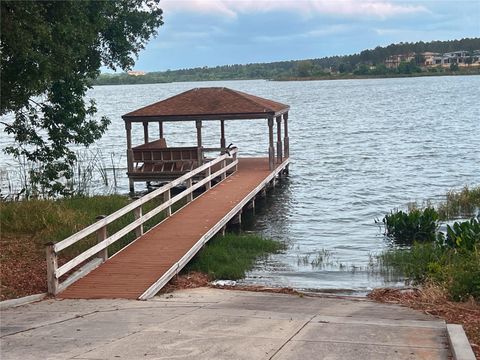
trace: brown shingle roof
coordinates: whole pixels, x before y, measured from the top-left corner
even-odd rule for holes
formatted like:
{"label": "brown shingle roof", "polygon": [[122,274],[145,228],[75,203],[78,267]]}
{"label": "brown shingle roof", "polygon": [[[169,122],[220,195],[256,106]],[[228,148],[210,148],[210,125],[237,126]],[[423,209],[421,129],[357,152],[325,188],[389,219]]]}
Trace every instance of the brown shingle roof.
{"label": "brown shingle roof", "polygon": [[203,117],[207,120],[220,118],[224,115],[231,119],[236,118],[247,118],[251,115],[254,118],[263,118],[287,111],[290,107],[284,104],[227,88],[217,87],[212,87],[208,88],[195,88],[161,101],[139,109],[124,115],[124,119],[134,120],[136,117],[175,118],[188,120],[194,117]]}

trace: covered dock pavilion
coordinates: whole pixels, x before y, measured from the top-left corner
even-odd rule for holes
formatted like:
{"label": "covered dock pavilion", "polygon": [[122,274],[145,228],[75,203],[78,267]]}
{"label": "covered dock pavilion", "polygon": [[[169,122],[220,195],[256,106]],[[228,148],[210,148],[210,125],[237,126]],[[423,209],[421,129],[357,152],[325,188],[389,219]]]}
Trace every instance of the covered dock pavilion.
{"label": "covered dock pavilion", "polygon": [[[200,166],[210,160],[206,156],[207,152],[217,151],[223,154],[230,149],[226,146],[225,131],[225,122],[232,120],[238,121],[265,120],[268,127],[269,138],[268,155],[268,167],[270,171],[289,157],[288,116],[289,106],[284,104],[231,89],[222,87],[211,87],[207,88],[195,88],[131,112],[121,117],[125,122],[127,142],[127,163],[130,191],[134,192],[134,182],[171,181]],[[197,143],[189,147],[168,147],[165,137],[163,124],[167,122],[195,122]],[[203,121],[218,121],[220,128],[219,148],[207,148],[203,146],[202,137],[202,125]],[[136,123],[143,125],[144,143],[136,146],[132,146],[132,125]],[[158,124],[158,136],[153,140],[150,123]],[[274,138],[275,121],[276,123],[276,145]],[[283,141],[282,138],[282,124],[283,126]]]}

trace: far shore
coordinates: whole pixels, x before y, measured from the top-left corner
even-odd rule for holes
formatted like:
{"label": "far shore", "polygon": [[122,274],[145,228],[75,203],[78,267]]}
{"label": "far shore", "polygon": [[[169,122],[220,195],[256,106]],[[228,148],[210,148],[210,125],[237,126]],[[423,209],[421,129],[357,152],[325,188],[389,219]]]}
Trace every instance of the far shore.
{"label": "far shore", "polygon": [[93,82],[94,86],[128,85],[138,85],[161,84],[165,84],[175,82],[199,82],[222,81],[260,80],[271,81],[308,81],[331,80],[359,80],[376,79],[399,78],[433,77],[446,76],[463,76],[480,75],[480,69],[477,71],[468,71],[464,72],[460,71],[456,72],[443,72],[433,73],[427,72],[408,74],[397,74],[375,75],[356,75],[351,73],[345,74],[340,74],[330,75],[332,74],[318,76],[296,77],[282,77],[267,79],[269,78],[243,78],[221,79],[199,79],[187,81],[171,81],[135,82],[133,83],[123,82],[108,84],[98,84]]}

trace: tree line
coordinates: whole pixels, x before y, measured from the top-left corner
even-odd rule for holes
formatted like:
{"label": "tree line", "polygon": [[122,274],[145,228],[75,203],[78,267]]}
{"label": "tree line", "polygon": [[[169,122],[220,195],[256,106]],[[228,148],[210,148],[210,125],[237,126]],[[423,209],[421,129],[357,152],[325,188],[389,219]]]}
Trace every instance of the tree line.
{"label": "tree line", "polygon": [[[311,77],[327,75],[330,71],[358,75],[386,75],[390,73],[412,74],[420,71],[418,64],[406,64],[398,69],[392,71],[384,66],[385,59],[391,55],[430,52],[443,53],[463,50],[471,52],[480,49],[480,38],[467,38],[458,40],[406,43],[391,44],[385,47],[378,46],[374,49],[365,50],[357,54],[342,56],[333,56],[313,59],[284,61],[279,62],[226,65],[213,67],[204,67],[156,72],[151,72],[141,76],[131,76],[126,73],[116,74],[102,74],[92,82],[96,85],[139,84],[193,81],[227,80],[264,79],[280,79],[296,77]],[[373,70],[369,66],[376,66]]]}

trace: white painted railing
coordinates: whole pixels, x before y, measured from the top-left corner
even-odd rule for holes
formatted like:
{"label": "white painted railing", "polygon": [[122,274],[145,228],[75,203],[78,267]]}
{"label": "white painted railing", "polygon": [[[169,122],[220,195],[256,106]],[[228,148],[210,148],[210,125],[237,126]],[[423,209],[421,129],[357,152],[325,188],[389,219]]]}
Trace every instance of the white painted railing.
{"label": "white painted railing", "polygon": [[[172,213],[171,206],[186,196],[188,202],[193,201],[193,192],[203,186],[209,191],[213,179],[219,177],[224,180],[229,170],[236,171],[238,163],[237,154],[237,149],[233,148],[229,154],[225,154],[214,159],[159,188],[111,214],[107,216],[99,217],[97,222],[59,242],[47,244],[46,252],[47,256],[47,274],[48,292],[55,295],[97,267],[108,259],[108,247],[134,230],[137,238],[143,235],[143,224],[150,219],[164,210],[168,218]],[[97,244],[91,247],[61,266],[58,266],[58,256],[59,252],[95,233],[97,234]],[[135,217],[134,221],[112,235],[107,236],[107,225],[133,211]],[[146,202],[163,195],[163,203],[143,215],[143,206]],[[61,283],[58,279],[91,258],[93,258]],[[186,182],[186,189],[171,198],[171,189]],[[193,178],[202,172],[206,176],[193,185]],[[212,174],[212,168],[219,163],[221,168]],[[233,160],[227,164],[228,159]]]}

